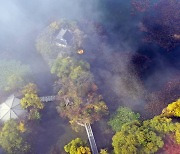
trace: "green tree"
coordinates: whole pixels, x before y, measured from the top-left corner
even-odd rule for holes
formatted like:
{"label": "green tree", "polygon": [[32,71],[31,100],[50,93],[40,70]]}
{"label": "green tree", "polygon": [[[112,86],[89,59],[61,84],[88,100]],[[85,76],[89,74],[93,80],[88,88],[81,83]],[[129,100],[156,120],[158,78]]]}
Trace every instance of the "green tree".
{"label": "green tree", "polygon": [[116,112],[110,119],[108,123],[112,128],[113,130],[117,132],[118,131],[120,131],[122,126],[126,123],[134,121],[139,119],[140,116],[139,113],[135,113],[130,109],[126,107],[119,107]]}
{"label": "green tree", "polygon": [[9,154],[24,154],[28,153],[28,152],[30,148],[30,147],[26,141],[25,140],[21,132],[18,128],[18,125],[14,120],[10,120],[6,122],[2,128],[0,134],[0,144],[3,149]]}
{"label": "green tree", "polygon": [[65,153],[66,152],[70,154],[91,154],[90,148],[88,147],[86,143],[79,138],[77,138],[71,141],[71,142],[64,146]]}
{"label": "green tree", "polygon": [[172,119],[164,117],[158,116],[157,116],[152,119],[144,121],[143,124],[144,126],[150,128],[155,131],[156,131],[161,134],[165,134],[175,132],[177,128],[178,124],[179,123],[174,123],[173,124]]}
{"label": "green tree", "polygon": [[54,36],[58,30],[59,26],[59,23],[56,22],[55,24],[55,22],[51,24],[42,31],[38,36],[36,40],[36,47],[37,51],[41,53],[41,54],[45,59],[49,61],[51,59],[56,57],[58,53],[58,49],[56,45],[52,42],[54,42]]}
{"label": "green tree", "polygon": [[29,113],[29,119],[40,119],[40,115],[39,110],[43,109],[44,108],[44,104],[41,101],[37,94],[37,86],[35,84],[31,83],[27,84],[29,85],[26,85],[22,91],[22,92],[24,95],[24,96],[21,100],[21,105],[24,109],[28,109]]}
{"label": "green tree", "polygon": [[167,134],[174,134],[174,138],[177,143],[180,144],[180,123],[176,122],[178,123],[173,123],[171,118],[161,117],[162,116],[157,116],[152,119],[144,121],[143,124],[144,126],[149,128],[154,131],[158,132],[160,135],[164,137]]}
{"label": "green tree", "polygon": [[175,133],[175,139],[177,144],[180,144],[180,125],[178,125]]}
{"label": "green tree", "polygon": [[163,147],[163,143],[164,144],[161,137],[159,136],[153,131],[148,128],[142,126],[140,122],[136,121],[130,123],[128,123],[122,126],[121,131],[118,132],[113,136],[112,141],[113,139],[112,146],[113,144],[115,154],[134,154],[145,153],[150,154],[148,153],[153,153],[157,152],[159,148]]}
{"label": "green tree", "polygon": [[53,64],[51,68],[51,72],[55,74],[59,77],[64,80],[67,78],[71,79],[71,80],[75,81],[81,77],[81,76],[85,76],[85,74],[88,74],[90,69],[90,66],[87,62],[83,61],[79,60],[81,61],[79,61],[71,57],[60,57],[62,58],[57,58]]}
{"label": "green tree", "polygon": [[69,118],[71,125],[73,125],[78,122],[84,123],[86,122],[93,123],[93,122],[98,120],[105,114],[107,114],[107,107],[103,101],[102,102],[102,97],[96,93],[97,89],[97,87],[94,83],[92,74],[90,72],[90,67],[88,63],[84,61],[79,60],[79,61],[72,57],[60,57],[62,58],[57,58],[53,65],[52,64],[51,72],[56,74],[61,80],[61,86],[60,90],[58,94],[61,99],[61,103],[58,107],[58,111],[60,112],[62,116],[67,117]]}
{"label": "green tree", "polygon": [[162,147],[164,143],[163,141],[167,135],[172,135],[177,144],[179,144],[180,138],[180,132],[179,134],[180,127],[180,123],[174,123],[173,124],[172,119],[160,116],[157,116],[152,119],[143,121],[142,123],[138,121],[134,121],[129,123],[124,124],[119,132],[118,132],[114,135],[112,140],[113,140],[112,144],[114,148],[114,152],[117,154],[126,153],[154,153],[158,151]]}
{"label": "green tree", "polygon": [[1,74],[0,79],[0,88],[1,92],[5,92],[14,91],[21,87],[25,85],[28,79],[27,78],[28,74],[30,74],[30,68],[26,65],[22,65],[19,61],[11,60],[0,60],[0,70]]}

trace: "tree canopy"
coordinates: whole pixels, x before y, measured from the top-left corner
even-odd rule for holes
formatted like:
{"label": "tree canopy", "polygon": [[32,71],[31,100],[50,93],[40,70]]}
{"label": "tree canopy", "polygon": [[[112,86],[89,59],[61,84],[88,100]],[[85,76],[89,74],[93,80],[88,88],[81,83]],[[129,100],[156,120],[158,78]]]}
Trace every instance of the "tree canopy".
{"label": "tree canopy", "polygon": [[73,125],[78,122],[83,123],[92,123],[95,121],[99,120],[102,116],[107,114],[108,113],[106,104],[103,102],[102,97],[101,95],[97,94],[97,87],[94,83],[93,76],[90,72],[90,67],[88,63],[82,60],[78,60],[73,57],[65,56],[66,57],[57,58],[52,66],[51,71],[53,73],[54,73],[60,78],[61,82],[60,91],[59,89],[58,96],[60,97],[61,101],[60,105],[57,108],[60,113],[63,117],[65,117],[69,118],[71,124]]}
{"label": "tree canopy", "polygon": [[148,128],[141,126],[140,122],[136,121],[123,125],[121,131],[118,132],[114,135],[112,141],[113,139],[112,146],[113,144],[115,154],[134,153],[156,153],[159,148],[163,147],[163,142],[161,137],[159,136],[153,131]]}
{"label": "tree canopy", "polygon": [[37,94],[37,86],[35,84],[31,83],[28,83],[30,84],[26,85],[22,91],[22,92],[24,95],[24,96],[21,100],[21,104],[24,109],[28,109],[29,113],[29,119],[39,119],[40,117],[39,109],[40,110],[44,108],[44,104],[41,101]]}
{"label": "tree canopy", "polygon": [[59,92],[59,97],[61,97],[61,102],[58,108],[58,110],[63,117],[67,117],[70,119],[70,123],[72,124],[77,122],[84,123],[92,123],[95,121],[99,120],[102,116],[107,114],[108,112],[108,110],[106,104],[103,102],[102,97],[94,92],[92,92],[86,95],[82,95],[78,93],[77,88],[76,86],[75,86],[71,83],[66,90],[66,91],[62,89]]}
{"label": "tree canopy", "polygon": [[118,131],[120,131],[122,126],[123,126],[123,124],[134,121],[139,119],[140,116],[139,113],[135,113],[130,109],[126,107],[119,107],[116,112],[110,119],[108,123],[112,128],[113,130],[117,132]]}
{"label": "tree canopy", "polygon": [[109,154],[107,149],[101,149],[100,152],[100,154]]}
{"label": "tree canopy", "polygon": [[14,120],[10,120],[6,122],[2,128],[0,132],[0,144],[5,151],[9,154],[26,154],[29,150],[30,147],[23,136],[20,130],[19,129],[18,125]]}
{"label": "tree canopy", "polygon": [[173,134],[175,142],[176,141],[179,145],[180,141],[180,123],[176,122],[177,123],[173,123],[171,118],[168,118],[159,116],[155,116],[153,119],[147,120],[143,122],[143,124],[144,126],[149,128],[154,131],[158,132],[158,134],[162,135],[160,136],[164,136],[166,134]]}
{"label": "tree canopy", "polygon": [[57,58],[53,64],[51,68],[51,72],[55,74],[62,79],[65,79],[69,77],[70,79],[74,81],[81,77],[82,76],[84,76],[87,72],[88,74],[89,68],[90,70],[90,66],[87,62],[80,60],[80,61],[75,59],[72,57],[60,57],[62,58]]}
{"label": "tree canopy", "polygon": [[64,146],[64,149],[67,153],[72,154],[91,154],[90,148],[88,147],[86,143],[79,138],[77,138],[71,141],[71,142]]}
{"label": "tree canopy", "polygon": [[113,140],[112,144],[114,148],[114,152],[117,154],[126,153],[154,153],[158,151],[162,146],[163,148],[165,135],[172,134],[177,144],[179,143],[179,130],[180,126],[179,123],[173,123],[172,120],[164,117],[157,116],[152,119],[144,121],[145,122],[134,121],[123,125],[120,131],[119,131],[114,135],[112,140]]}
{"label": "tree canopy", "polygon": [[176,100],[178,101],[173,102],[166,107],[162,112],[162,115],[168,117],[172,117],[172,116],[176,117],[180,117],[180,99]]}
{"label": "tree canopy", "polygon": [[19,61],[11,60],[0,60],[0,70],[1,74],[0,79],[0,90],[3,91],[7,92],[9,91],[13,91],[25,85],[28,80],[27,76],[30,74],[30,68],[26,65],[21,64]]}

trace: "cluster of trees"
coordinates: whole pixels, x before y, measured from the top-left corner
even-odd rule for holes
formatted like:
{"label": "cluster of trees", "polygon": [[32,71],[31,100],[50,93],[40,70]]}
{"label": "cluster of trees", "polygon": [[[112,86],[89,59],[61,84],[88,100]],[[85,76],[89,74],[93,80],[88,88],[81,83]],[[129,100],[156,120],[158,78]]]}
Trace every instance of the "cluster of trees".
{"label": "cluster of trees", "polygon": [[63,117],[67,117],[70,119],[70,123],[73,125],[76,123],[93,123],[93,122],[98,120],[104,115],[108,113],[106,104],[102,101],[102,96],[97,93],[97,87],[94,82],[93,77],[93,76],[90,72],[90,67],[88,63],[82,60],[78,60],[73,57],[65,56],[66,57],[57,58],[54,62],[51,69],[51,72],[56,74],[60,79],[60,88],[58,94],[61,101],[58,107],[58,111],[60,112]]}
{"label": "cluster of trees", "polygon": [[[85,36],[78,26],[76,22],[61,21],[57,21],[50,24],[39,36],[36,43],[36,47],[37,49],[47,61],[51,69],[51,73],[56,75],[57,79],[55,83],[55,87],[58,94],[60,100],[57,109],[61,116],[68,118],[72,128],[78,131],[78,126],[87,123],[92,123],[100,119],[104,115],[108,115],[108,109],[101,95],[97,93],[98,88],[94,81],[94,77],[90,71],[90,65],[86,61],[79,59],[76,53],[78,49],[82,49],[82,43]],[[90,149],[81,139],[77,138],[78,139],[73,140],[68,144],[64,148],[66,152],[72,154],[78,153],[91,154]],[[65,48],[57,47],[56,44],[56,37],[59,32],[61,28],[70,30],[73,35],[73,43]],[[102,150],[101,154],[102,153],[106,154],[106,150]]]}
{"label": "cluster of trees", "polygon": [[[45,59],[46,60],[50,63],[59,55],[70,53],[75,50],[76,51],[81,48],[82,48],[82,43],[85,36],[83,32],[80,29],[77,22],[70,21],[64,20],[59,20],[53,22],[41,32],[36,41],[36,48],[38,52],[40,52]],[[60,31],[61,29],[65,29],[69,30],[72,34],[73,38],[72,37],[72,42],[71,46],[69,45],[68,44],[66,48],[62,48],[56,45],[56,37]]]}
{"label": "cluster of trees", "polygon": [[[77,49],[81,48],[84,36],[83,32],[78,27],[77,23],[61,20],[62,21],[57,21],[50,24],[38,38],[36,46],[38,51],[45,57],[48,62],[51,69],[51,73],[56,74],[58,78],[56,83],[56,87],[60,100],[60,102],[57,108],[60,113],[63,117],[67,117],[72,125],[79,123],[83,124],[87,122],[88,123],[92,123],[100,119],[104,115],[108,113],[106,105],[102,99],[102,96],[97,93],[97,86],[94,82],[93,74],[90,71],[90,65],[85,61],[78,59],[78,57],[70,51],[75,51],[76,54]],[[67,46],[67,48],[58,48],[55,44],[55,40],[57,35],[61,28],[69,30],[73,35],[73,42],[71,46]],[[43,45],[45,42],[48,47]]]}
{"label": "cluster of trees", "polygon": [[180,40],[179,29],[178,25],[180,24],[180,18],[179,13],[180,2],[177,0],[159,0],[155,2],[156,1],[150,0],[132,0],[132,3],[135,9],[136,10],[140,12],[143,16],[142,22],[141,23],[140,28],[144,33],[145,31],[145,40],[150,42],[154,42],[165,48],[170,49],[175,47],[180,44],[179,43]]}
{"label": "cluster of trees", "polygon": [[[29,124],[26,118],[24,121],[19,121],[23,119],[14,120],[12,119],[2,124],[0,130],[0,145],[3,149],[3,150],[9,154],[23,154],[30,153],[31,149],[30,142],[28,141],[27,143],[27,138],[29,135],[29,134],[31,131],[29,127],[27,127]],[[30,83],[23,87],[21,94],[22,93],[24,95],[20,101],[22,108],[26,109],[28,112],[28,119],[31,120],[35,120],[40,119],[40,109],[41,111],[44,107],[44,105],[40,100],[37,93],[38,90],[36,85],[32,83]]]}
{"label": "cluster of trees", "polygon": [[11,60],[0,60],[0,70],[1,74],[0,79],[0,91],[1,93],[14,92],[21,88],[23,86],[28,82],[28,77],[30,74],[30,70],[29,66],[21,64],[19,61]]}
{"label": "cluster of trees", "polygon": [[[51,69],[51,73],[57,75],[56,88],[60,100],[57,109],[61,116],[69,119],[69,121],[75,130],[77,130],[77,124],[92,123],[100,119],[104,115],[108,114],[107,107],[101,95],[97,93],[98,88],[94,81],[94,77],[90,71],[90,66],[86,61],[82,60],[71,51],[77,50],[82,45],[83,35],[82,31],[78,27],[76,23],[69,23],[66,21],[58,21],[50,24],[40,35],[37,40],[37,49],[45,58],[48,62]],[[171,117],[179,117],[179,100],[177,100],[164,109],[162,115],[153,118],[149,120],[141,121],[139,113],[135,113],[126,107],[120,107],[115,114],[112,115],[108,123],[113,128],[111,129],[116,132],[112,139],[112,144],[115,154],[128,153],[154,153],[167,148],[172,149],[177,149],[177,145],[180,144],[180,123],[173,123]],[[146,41],[154,42],[168,49],[176,47],[178,43],[179,39],[178,29],[176,24],[179,20],[177,15],[179,3],[177,0],[161,0],[156,3],[146,0],[143,1],[139,0],[132,0],[135,8],[143,14],[143,18],[141,24],[141,29],[145,34]],[[159,112],[172,100],[177,99],[178,95],[176,90],[178,86],[177,82],[162,89],[164,90],[151,95],[147,99],[150,103],[146,106],[147,110],[152,110],[152,116],[157,115],[156,108]],[[126,94],[124,94],[124,89],[122,88],[123,95],[134,97],[134,91],[136,92],[135,96],[139,94],[142,96],[142,88],[135,82],[130,82],[131,78],[131,74],[127,75],[126,71],[122,71],[121,79],[117,84],[121,83],[124,88],[128,89]],[[74,35],[74,44],[65,48],[60,48],[55,45],[55,39],[61,28],[69,29]],[[69,143],[63,148],[66,152],[71,154],[76,153],[91,153],[89,147],[81,139],[77,138]],[[118,72],[121,68],[116,64],[111,69],[112,72]],[[169,143],[166,142],[167,138],[171,138],[173,142],[173,147],[171,147]],[[102,149],[100,153],[104,154],[108,153],[106,149]],[[113,57],[110,62],[115,61]],[[132,87],[133,83],[134,90]]]}
{"label": "cluster of trees", "polygon": [[[148,120],[141,121],[139,113],[135,113],[130,109],[126,107],[119,107],[116,112],[116,113],[111,116],[108,122],[108,123],[112,128],[112,130],[116,132],[115,133],[112,139],[112,146],[114,150],[112,151],[116,154],[130,153],[147,153],[166,152],[170,154],[173,150],[174,154],[179,152],[180,136],[180,123],[176,122],[173,122],[169,115],[164,113],[164,112],[160,115]],[[176,113],[180,109],[179,104],[179,100],[175,102],[174,102],[166,107],[170,110],[165,109],[167,113],[173,113],[173,117],[176,109]],[[71,143],[77,143],[73,139],[69,144],[65,146],[65,151],[70,153],[71,154],[66,148],[70,149],[73,144]],[[108,153],[107,149],[101,149],[100,153],[103,154],[108,154]],[[71,150],[73,151],[77,151],[78,147],[77,145],[72,147]],[[81,140],[79,138],[77,141],[79,140],[79,143]],[[80,147],[83,144],[79,144]],[[167,117],[164,116],[167,115]],[[79,152],[82,153],[84,152]]]}
{"label": "cluster of trees", "polygon": [[19,124],[14,120],[10,120],[6,122],[5,122],[3,127],[1,128],[0,133],[0,144],[3,149],[9,154],[25,154],[29,152],[30,152],[30,146],[27,141],[26,139],[26,135],[27,135],[24,127],[22,123],[19,123]]}
{"label": "cluster of trees", "polygon": [[171,118],[167,118],[162,116],[162,115],[154,117],[153,119],[142,121],[138,120],[139,116],[140,115],[135,113],[130,110],[130,109],[122,107],[118,109],[116,114],[112,116],[109,122],[109,123],[112,127],[112,129],[116,132],[112,139],[112,145],[114,149],[115,154],[128,153],[154,153],[161,149],[162,150],[166,144],[165,142],[166,136],[170,136],[174,139],[173,140],[176,145],[180,144],[179,140],[180,138],[180,123],[173,123]]}

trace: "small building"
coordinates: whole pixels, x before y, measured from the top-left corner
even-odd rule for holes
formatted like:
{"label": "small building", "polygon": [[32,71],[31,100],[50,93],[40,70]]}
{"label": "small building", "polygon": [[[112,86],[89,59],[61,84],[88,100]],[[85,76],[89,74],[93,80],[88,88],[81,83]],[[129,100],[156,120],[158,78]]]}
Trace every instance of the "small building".
{"label": "small building", "polygon": [[68,46],[66,45],[72,45],[73,40],[73,36],[71,31],[67,29],[61,28],[61,29],[56,37],[56,45],[60,47],[64,47],[64,48]]}
{"label": "small building", "polygon": [[24,118],[27,112],[27,111],[22,108],[20,103],[20,99],[17,98],[13,95],[11,95],[6,101],[1,104],[0,105],[0,120],[4,122],[5,121],[12,119],[19,119]]}

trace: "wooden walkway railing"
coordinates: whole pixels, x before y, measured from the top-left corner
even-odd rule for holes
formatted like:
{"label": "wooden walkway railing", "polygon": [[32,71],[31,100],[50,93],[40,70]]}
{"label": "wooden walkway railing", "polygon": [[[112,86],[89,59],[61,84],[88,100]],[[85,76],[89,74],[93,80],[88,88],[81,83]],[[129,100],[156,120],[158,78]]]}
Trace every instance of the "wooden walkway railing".
{"label": "wooden walkway railing", "polygon": [[46,102],[55,101],[56,100],[56,96],[43,96],[45,97],[40,97],[40,99],[42,102]]}

